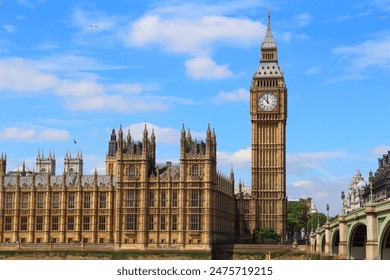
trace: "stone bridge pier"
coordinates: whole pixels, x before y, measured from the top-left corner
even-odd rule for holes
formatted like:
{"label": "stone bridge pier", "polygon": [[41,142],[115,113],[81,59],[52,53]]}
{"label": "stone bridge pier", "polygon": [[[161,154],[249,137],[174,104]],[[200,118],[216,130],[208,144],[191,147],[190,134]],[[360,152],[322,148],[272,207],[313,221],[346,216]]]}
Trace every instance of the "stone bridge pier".
{"label": "stone bridge pier", "polygon": [[334,256],[341,259],[365,259],[369,260],[390,259],[390,200],[378,203],[367,203],[365,207],[356,210],[346,214],[340,215],[337,220],[325,223],[325,225],[313,232],[310,237],[311,245],[311,251],[316,253],[330,256]]}

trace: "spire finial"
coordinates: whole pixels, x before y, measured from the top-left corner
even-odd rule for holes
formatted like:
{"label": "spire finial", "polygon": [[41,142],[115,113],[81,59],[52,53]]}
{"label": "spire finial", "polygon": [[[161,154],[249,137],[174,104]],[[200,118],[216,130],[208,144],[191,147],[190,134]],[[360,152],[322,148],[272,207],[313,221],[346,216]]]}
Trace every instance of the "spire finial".
{"label": "spire finial", "polygon": [[268,25],[270,25],[271,11],[270,5],[268,8]]}

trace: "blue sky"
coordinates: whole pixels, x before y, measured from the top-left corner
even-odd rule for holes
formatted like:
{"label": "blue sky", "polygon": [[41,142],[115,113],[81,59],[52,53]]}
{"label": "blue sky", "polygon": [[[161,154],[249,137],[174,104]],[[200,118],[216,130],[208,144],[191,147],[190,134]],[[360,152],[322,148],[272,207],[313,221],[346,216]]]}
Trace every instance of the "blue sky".
{"label": "blue sky", "polygon": [[341,207],[340,192],[348,189],[349,181],[359,168],[367,181],[369,169],[376,170],[378,158],[390,148],[390,78],[390,0],[344,1],[279,0],[273,1],[246,0],[234,1],[134,1],[128,0],[106,1],[0,0],[0,151],[8,154],[8,171],[24,162],[33,170],[39,148],[47,155],[50,150],[55,152],[57,160],[57,174],[62,174],[65,150],[74,154],[82,150],[86,174],[92,173],[95,168],[102,174],[111,128],[130,127],[133,138],[140,139],[145,124],[157,134],[157,162],[178,161],[180,128],[184,125],[197,139],[204,139],[208,123],[216,130],[218,145],[218,169],[227,175],[233,163],[237,183],[240,179],[250,187],[250,147],[249,88],[254,70],[258,66],[260,46],[266,30],[268,6],[270,8],[273,33],[278,45],[279,63],[284,71],[288,92],[287,149],[287,193],[290,199],[312,196],[319,211],[324,212],[328,202],[333,216],[339,213]]}

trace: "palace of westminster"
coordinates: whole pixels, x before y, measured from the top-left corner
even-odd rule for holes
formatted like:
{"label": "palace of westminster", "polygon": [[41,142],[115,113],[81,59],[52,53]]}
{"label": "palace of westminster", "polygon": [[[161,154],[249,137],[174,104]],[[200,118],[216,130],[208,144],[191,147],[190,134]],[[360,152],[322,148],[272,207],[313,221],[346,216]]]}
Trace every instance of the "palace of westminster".
{"label": "palace of westminster", "polygon": [[43,152],[38,152],[35,171],[31,172],[24,167],[6,173],[7,155],[2,154],[0,160],[0,243],[61,244],[69,243],[94,244],[114,244],[115,249],[133,249],[137,250],[165,248],[188,250],[210,250],[214,244],[228,244],[250,240],[256,228],[271,227],[284,239],[286,235],[286,217],[287,213],[286,182],[285,130],[287,115],[287,89],[284,82],[284,77],[278,65],[277,47],[272,34],[269,13],[267,31],[261,47],[260,63],[250,86],[250,117],[252,125],[252,186],[250,194],[239,183],[239,190],[236,194],[233,169],[228,177],[221,175],[217,170],[217,143],[215,131],[208,127],[206,131],[205,140],[199,141],[192,139],[190,131],[182,128],[180,140],[180,161],[177,165],[169,162],[163,165],[156,164],[156,136],[145,127],[142,139],[133,139],[130,131],[113,130],[109,140],[106,158],[106,175],[83,175],[83,158],[81,153],[73,157],[67,153],[64,159],[63,175],[55,176],[56,160],[52,153],[45,157]]}
{"label": "palace of westminster", "polygon": [[6,172],[7,156],[3,152],[0,157],[0,244],[38,244],[64,244],[113,245],[115,249],[129,249],[140,250],[165,248],[187,250],[212,250],[212,245],[247,242],[257,228],[272,227],[285,241],[287,232],[286,153],[287,89],[278,62],[277,47],[271,30],[270,17],[268,13],[268,27],[261,47],[260,62],[250,85],[250,114],[252,138],[251,179],[251,192],[244,191],[241,183],[236,193],[233,169],[228,177],[221,175],[217,170],[217,143],[215,131],[208,127],[205,134],[205,140],[199,141],[193,139],[189,129],[182,128],[180,140],[180,160],[178,164],[168,162],[163,165],[156,164],[156,138],[153,131],[149,132],[145,125],[142,139],[133,139],[130,131],[113,130],[108,143],[105,175],[83,175],[83,154],[72,156],[66,152],[64,160],[64,170],[62,175],[56,175],[56,157],[51,153],[47,156],[38,151],[35,171],[30,171],[25,166]]}

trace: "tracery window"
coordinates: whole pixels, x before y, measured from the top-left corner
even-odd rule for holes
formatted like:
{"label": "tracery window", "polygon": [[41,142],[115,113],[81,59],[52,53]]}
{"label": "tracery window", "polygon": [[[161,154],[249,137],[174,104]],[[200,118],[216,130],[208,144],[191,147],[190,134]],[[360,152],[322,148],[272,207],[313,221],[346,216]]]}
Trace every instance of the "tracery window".
{"label": "tracery window", "polygon": [[192,168],[191,173],[192,177],[199,177],[200,174],[199,167],[198,165],[193,165]]}

